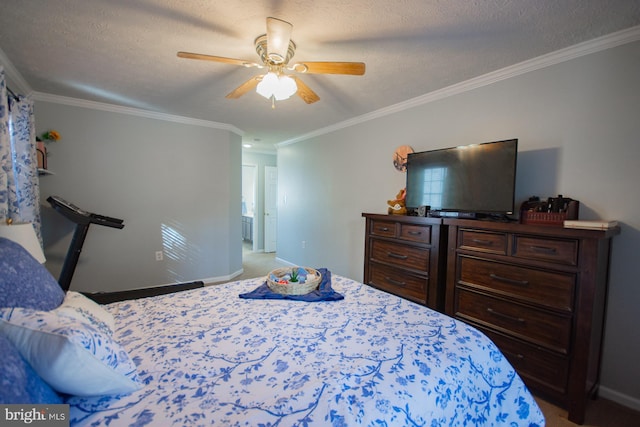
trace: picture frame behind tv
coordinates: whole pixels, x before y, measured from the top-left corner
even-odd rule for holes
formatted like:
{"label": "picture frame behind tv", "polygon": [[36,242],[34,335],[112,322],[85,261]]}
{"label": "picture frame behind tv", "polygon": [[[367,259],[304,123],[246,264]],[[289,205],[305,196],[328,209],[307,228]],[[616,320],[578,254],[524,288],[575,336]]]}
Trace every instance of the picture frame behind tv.
{"label": "picture frame behind tv", "polygon": [[451,216],[474,217],[474,213],[505,216],[514,213],[518,139],[504,140],[412,153],[408,155],[406,177],[406,205],[409,212],[416,211],[421,207],[426,206],[430,216]]}

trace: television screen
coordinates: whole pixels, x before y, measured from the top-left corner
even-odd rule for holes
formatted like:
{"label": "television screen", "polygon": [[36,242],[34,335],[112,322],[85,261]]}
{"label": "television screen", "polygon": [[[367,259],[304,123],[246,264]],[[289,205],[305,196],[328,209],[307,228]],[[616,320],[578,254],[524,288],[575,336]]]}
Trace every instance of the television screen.
{"label": "television screen", "polygon": [[517,152],[517,139],[508,140],[413,153],[407,156],[406,206],[410,209],[415,209],[421,206],[429,206],[431,211],[484,213],[493,214],[511,214],[514,210],[515,185]]}

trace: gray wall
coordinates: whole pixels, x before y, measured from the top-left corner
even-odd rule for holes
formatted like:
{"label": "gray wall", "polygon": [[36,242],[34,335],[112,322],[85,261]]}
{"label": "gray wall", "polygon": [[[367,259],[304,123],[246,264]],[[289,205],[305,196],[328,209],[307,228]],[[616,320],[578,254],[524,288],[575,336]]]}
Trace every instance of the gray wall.
{"label": "gray wall", "polygon": [[640,338],[637,326],[640,322],[640,288],[636,269],[640,244],[640,195],[637,186],[640,181],[640,119],[640,42],[634,42],[548,67],[300,142],[279,147],[277,163],[290,165],[279,170],[279,192],[278,257],[294,264],[329,268],[336,273],[361,280],[363,276],[364,228],[361,212],[386,213],[387,203],[405,184],[405,176],[392,167],[392,154],[398,146],[408,144],[418,151],[519,137],[516,207],[531,195],[545,197],[560,194],[580,200],[581,219],[618,219],[622,226],[622,234],[614,239],[602,375],[601,395],[640,410]]}
{"label": "gray wall", "polygon": [[[70,289],[82,291],[111,291],[148,287],[197,280],[214,281],[228,279],[242,270],[241,236],[241,136],[226,130],[36,100],[35,109],[37,134],[54,128],[62,134],[62,140],[48,145],[48,168],[56,174],[40,177],[46,267],[58,278],[75,225],[52,209],[46,200],[49,195],[57,195],[87,211],[123,219],[125,226],[122,230],[91,224]],[[156,262],[155,251],[163,251],[164,259]]]}

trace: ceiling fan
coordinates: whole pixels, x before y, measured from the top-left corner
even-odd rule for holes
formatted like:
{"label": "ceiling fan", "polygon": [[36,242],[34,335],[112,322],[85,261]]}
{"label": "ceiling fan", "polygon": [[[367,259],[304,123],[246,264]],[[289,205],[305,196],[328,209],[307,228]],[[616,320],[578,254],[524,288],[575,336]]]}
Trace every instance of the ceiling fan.
{"label": "ceiling fan", "polygon": [[266,69],[266,73],[251,78],[225,96],[229,99],[236,99],[254,89],[261,95],[272,100],[272,107],[275,107],[275,101],[286,99],[296,93],[306,104],[312,104],[320,99],[318,95],[294,74],[288,74],[284,71],[303,74],[328,74],[361,75],[365,74],[365,64],[361,62],[301,62],[289,63],[296,50],[296,44],[291,40],[292,24],[276,18],[267,17],[267,33],[256,38],[254,42],[256,51],[262,63],[258,63],[245,60],[187,52],[179,51],[176,56],[182,58],[213,61],[236,65]]}

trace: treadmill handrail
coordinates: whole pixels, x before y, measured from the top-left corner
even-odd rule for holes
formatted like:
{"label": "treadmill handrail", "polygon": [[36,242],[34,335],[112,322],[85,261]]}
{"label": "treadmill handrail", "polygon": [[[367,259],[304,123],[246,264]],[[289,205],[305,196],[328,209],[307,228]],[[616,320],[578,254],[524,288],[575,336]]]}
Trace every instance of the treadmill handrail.
{"label": "treadmill handrail", "polygon": [[96,214],[85,211],[57,196],[50,196],[47,200],[54,209],[75,223],[80,224],[87,224],[92,223],[109,227],[122,229],[124,226],[122,219],[115,218]]}
{"label": "treadmill handrail", "polygon": [[76,224],[75,230],[62,269],[58,283],[65,292],[69,290],[71,280],[78,262],[82,247],[90,225],[95,224],[121,229],[124,227],[123,220],[95,214],[85,211],[57,196],[51,196],[46,199],[55,210]]}

